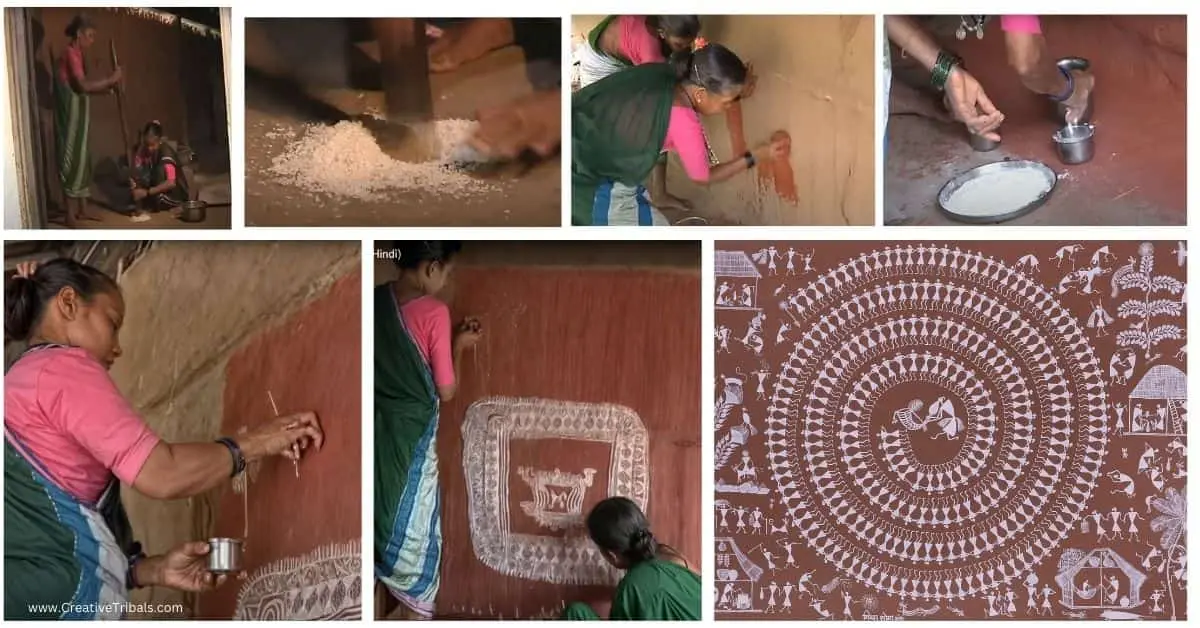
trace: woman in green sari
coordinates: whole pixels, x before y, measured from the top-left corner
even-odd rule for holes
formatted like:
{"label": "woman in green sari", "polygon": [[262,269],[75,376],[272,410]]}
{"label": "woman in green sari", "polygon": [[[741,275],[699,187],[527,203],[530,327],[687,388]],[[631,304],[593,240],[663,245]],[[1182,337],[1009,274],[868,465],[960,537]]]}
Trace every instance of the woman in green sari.
{"label": "woman in green sari", "polygon": [[84,60],[84,51],[96,41],[96,31],[92,23],[83,15],[78,15],[69,23],[65,33],[71,40],[56,68],[54,84],[55,137],[59,166],[59,176],[67,202],[66,225],[74,228],[77,219],[93,219],[87,211],[87,202],[90,197],[91,167],[88,140],[90,121],[89,95],[107,93],[122,80],[122,71],[118,66],[108,78],[91,80],[87,77]]}
{"label": "woman in green sari", "polygon": [[441,539],[441,507],[437,452],[437,436],[440,402],[454,398],[463,355],[480,339],[479,321],[468,318],[452,329],[448,306],[434,296],[444,287],[462,243],[451,241],[397,241],[388,253],[401,271],[398,280],[375,288],[375,484],[374,551],[377,602],[383,604],[385,590],[401,603],[401,615],[411,619],[432,618],[440,581]]}
{"label": "woman in green sari", "polygon": [[636,66],[607,76],[575,93],[572,109],[572,222],[576,225],[667,225],[666,219],[652,204],[644,183],[666,152],[676,152],[690,180],[702,184],[724,181],[755,166],[760,161],[787,154],[787,140],[764,143],[733,160],[718,163],[701,126],[700,117],[722,114],[735,102],[753,93],[754,79],[748,68],[731,50],[717,44],[708,44],[698,50],[675,52],[667,63],[652,63]]}
{"label": "woman in green sari", "polygon": [[[701,619],[701,579],[678,552],[656,540],[643,513],[633,501],[622,497],[612,497],[602,501],[591,510],[586,521],[590,537],[611,565],[627,572],[619,583],[612,602],[610,620],[680,621]],[[599,620],[599,615],[587,604],[575,603],[566,607],[562,618],[569,620]]]}

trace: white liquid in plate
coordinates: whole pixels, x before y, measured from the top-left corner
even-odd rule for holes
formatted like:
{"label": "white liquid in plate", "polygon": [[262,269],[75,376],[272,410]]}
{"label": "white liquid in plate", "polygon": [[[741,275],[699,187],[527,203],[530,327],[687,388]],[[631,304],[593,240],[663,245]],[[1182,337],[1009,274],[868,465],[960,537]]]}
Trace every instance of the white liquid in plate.
{"label": "white liquid in plate", "polygon": [[996,216],[1014,212],[1032,203],[1051,189],[1052,183],[1041,170],[1021,168],[1002,168],[972,179],[951,193],[945,204],[945,209],[956,214],[973,217]]}

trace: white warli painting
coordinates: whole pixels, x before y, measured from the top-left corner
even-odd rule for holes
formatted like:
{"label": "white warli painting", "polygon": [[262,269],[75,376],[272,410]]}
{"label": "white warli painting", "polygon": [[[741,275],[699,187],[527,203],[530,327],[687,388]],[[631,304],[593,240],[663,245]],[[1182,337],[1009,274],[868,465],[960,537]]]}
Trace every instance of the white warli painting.
{"label": "white warli painting", "polygon": [[[583,505],[597,478],[607,475],[608,494],[600,497],[623,496],[646,509],[650,483],[647,430],[636,412],[624,406],[525,398],[492,397],[477,401],[468,408],[463,427],[463,466],[467,485],[471,539],[477,558],[489,567],[505,575],[558,584],[585,585],[613,585],[621,575],[606,562],[584,531]],[[559,439],[604,443],[612,447],[608,469],[543,469],[520,467],[516,475],[535,496],[519,504],[520,512],[510,512],[510,445],[513,441]],[[518,533],[512,529],[513,515],[532,518],[547,534]]]}
{"label": "white warli painting", "polygon": [[322,546],[304,555],[278,560],[254,570],[241,584],[233,620],[359,620],[362,616],[361,540],[355,539],[347,542]]}

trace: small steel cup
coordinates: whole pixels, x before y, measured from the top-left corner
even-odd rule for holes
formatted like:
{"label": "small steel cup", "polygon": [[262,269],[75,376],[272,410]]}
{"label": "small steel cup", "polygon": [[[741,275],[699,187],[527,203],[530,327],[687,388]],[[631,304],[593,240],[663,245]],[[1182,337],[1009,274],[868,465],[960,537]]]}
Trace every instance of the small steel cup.
{"label": "small steel cup", "polygon": [[994,150],[1000,146],[1000,142],[986,138],[984,136],[968,132],[969,142],[972,148],[973,149],[978,152],[988,152]]}
{"label": "small steel cup", "polygon": [[242,570],[242,540],[229,538],[213,538],[208,541],[210,549],[208,557],[208,570],[213,573],[221,574],[238,572]]}
{"label": "small steel cup", "polygon": [[1094,127],[1088,123],[1078,125],[1068,125],[1058,130],[1053,137],[1059,156],[1063,163],[1072,165],[1086,163],[1094,157]]}

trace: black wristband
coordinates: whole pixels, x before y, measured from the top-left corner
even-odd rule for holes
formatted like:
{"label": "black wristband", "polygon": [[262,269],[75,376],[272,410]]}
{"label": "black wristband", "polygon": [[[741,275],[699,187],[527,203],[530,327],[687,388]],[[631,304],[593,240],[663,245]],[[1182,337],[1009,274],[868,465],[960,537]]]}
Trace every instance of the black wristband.
{"label": "black wristband", "polygon": [[751,151],[746,151],[743,156],[743,157],[747,164],[747,169],[754,168],[758,162],[756,158]]}
{"label": "black wristband", "polygon": [[136,565],[148,556],[143,551],[140,543],[135,542],[131,548],[132,552],[128,559],[127,565],[126,584],[126,588],[130,590],[143,588],[143,585],[136,579]]}
{"label": "black wristband", "polygon": [[225,437],[217,440],[216,442],[222,444],[228,449],[233,460],[233,470],[230,477],[235,477],[244,471],[246,466],[246,462],[241,450],[237,443],[230,438]]}

